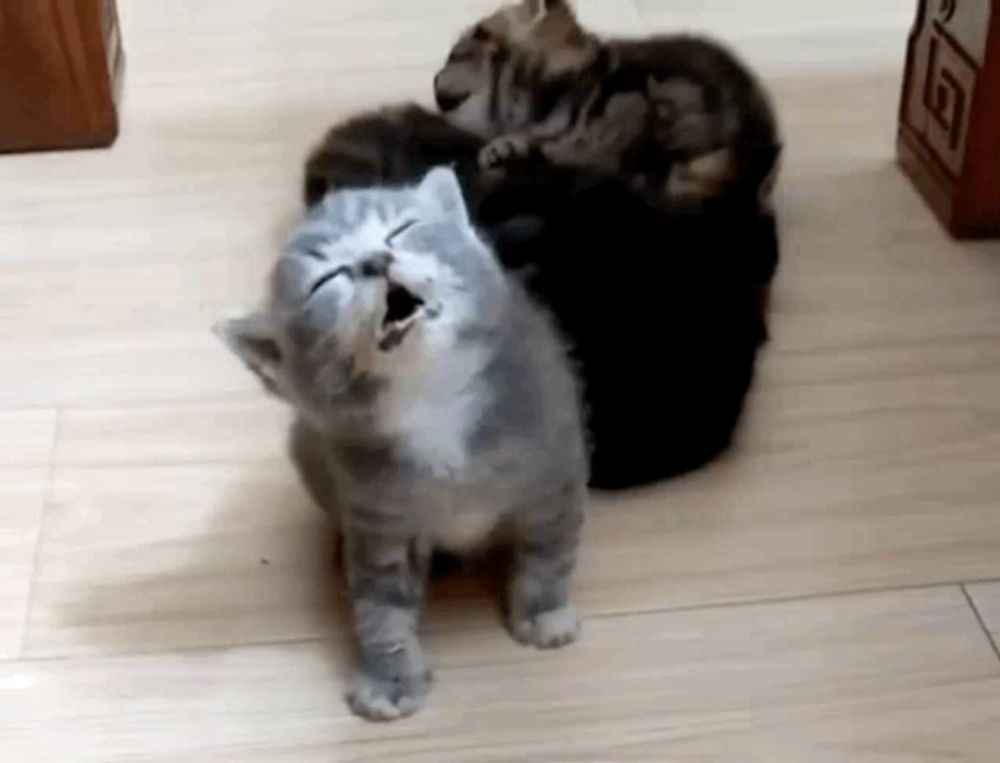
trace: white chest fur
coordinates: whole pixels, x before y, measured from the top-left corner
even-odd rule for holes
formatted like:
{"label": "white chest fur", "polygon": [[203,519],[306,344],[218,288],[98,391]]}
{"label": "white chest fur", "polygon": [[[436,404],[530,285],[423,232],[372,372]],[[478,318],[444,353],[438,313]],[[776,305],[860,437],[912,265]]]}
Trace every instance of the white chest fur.
{"label": "white chest fur", "polygon": [[425,518],[425,532],[434,547],[458,553],[472,550],[483,543],[495,528],[501,515],[491,507],[479,506],[472,504],[466,504],[446,509],[438,507]]}
{"label": "white chest fur", "polygon": [[468,447],[469,436],[488,402],[488,391],[475,381],[482,364],[482,353],[471,350],[463,353],[453,353],[437,365],[429,364],[394,383],[379,402],[379,419],[383,431],[397,439],[399,444],[412,459],[431,472],[436,478],[460,480],[470,465]]}

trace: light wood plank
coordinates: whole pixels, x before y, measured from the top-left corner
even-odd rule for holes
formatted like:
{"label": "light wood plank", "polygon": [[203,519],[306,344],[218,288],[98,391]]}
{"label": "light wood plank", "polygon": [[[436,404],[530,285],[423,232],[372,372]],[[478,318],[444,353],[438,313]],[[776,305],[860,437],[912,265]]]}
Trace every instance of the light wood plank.
{"label": "light wood plank", "polygon": [[758,0],[751,4],[733,0],[635,0],[640,13],[646,19],[666,18],[675,24],[698,28],[741,31],[746,34],[759,33],[792,35],[815,29],[836,31],[851,29],[890,28],[906,30],[912,22],[915,6],[914,0],[881,0],[877,4],[866,0],[843,0],[836,4],[819,4],[808,6],[786,0]]}
{"label": "light wood plank", "polygon": [[[426,35],[435,33],[436,28],[452,35],[502,5],[495,0],[426,0],[418,5],[398,3],[394,0],[340,0],[336,3],[304,2],[291,6],[277,6],[273,0],[243,0],[238,17],[226,6],[207,6],[194,0],[174,0],[153,6],[139,4],[123,10],[124,21],[132,32],[152,36],[166,32],[174,35],[197,31],[205,41],[232,38],[236,39],[269,38],[286,46],[317,30],[327,34],[360,27],[381,27],[384,34],[397,30],[409,31],[412,25],[420,28],[423,36],[397,34],[397,42],[408,48],[429,47]],[[639,24],[639,14],[634,0],[573,0],[578,13],[586,23],[602,28],[625,23]],[[337,50],[337,54],[348,61],[353,51]],[[443,51],[438,44],[438,56]]]}
{"label": "light wood plank", "polygon": [[160,647],[253,642],[309,636],[329,632],[334,611],[333,541],[325,538],[323,516],[307,502],[283,458],[268,463],[200,464],[138,468],[67,468],[56,471],[46,518],[46,532],[38,563],[26,644],[28,653],[48,655],[95,651],[112,653]]}
{"label": "light wood plank", "polygon": [[49,461],[53,450],[57,412],[53,409],[31,409],[27,410],[0,410],[0,467],[46,465]]}
{"label": "light wood plank", "polygon": [[995,752],[1000,724],[1000,670],[959,590],[948,588],[665,614],[638,615],[589,621],[581,643],[556,653],[538,653],[516,646],[495,626],[428,636],[438,678],[429,708],[413,719],[389,726],[370,725],[348,716],[341,701],[345,669],[338,644],[306,643],[117,658],[27,662],[0,666],[0,696],[11,698],[0,717],[0,743],[13,759],[140,760],[226,759],[376,761],[400,757],[418,761],[507,760],[597,761],[618,760],[724,761],[775,760],[897,763],[935,760],[990,761]]}
{"label": "light wood plank", "polygon": [[26,337],[0,341],[0,376],[11,381],[0,388],[0,406],[135,404],[153,401],[183,401],[239,395],[256,394],[258,385],[220,347],[220,341],[205,327],[201,330],[92,333],[79,336]]}
{"label": "light wood plank", "polygon": [[39,533],[45,492],[46,467],[5,467],[0,467],[0,660],[20,656],[26,618],[36,544]]}
{"label": "light wood plank", "polygon": [[287,407],[274,399],[255,396],[251,399],[216,402],[107,408],[71,408],[63,414],[55,463],[61,466],[158,464],[263,461],[272,461],[285,457],[285,434],[291,415]]}
{"label": "light wood plank", "polygon": [[1000,645],[1000,581],[967,586],[968,592],[982,618],[984,624],[988,629],[995,645]]}
{"label": "light wood plank", "polygon": [[[916,408],[924,427],[913,429],[914,409],[881,410],[877,403],[843,422],[835,407],[827,420],[807,412],[803,418],[760,415],[781,427],[766,446],[661,489],[621,499],[597,498],[587,533],[578,594],[590,614],[619,612],[988,577],[998,572],[1000,521],[988,496],[1000,490],[995,464],[996,433],[954,425],[948,411],[936,416]],[[36,655],[144,650],[174,646],[218,645],[310,636],[329,632],[335,604],[329,592],[343,587],[330,567],[331,544],[322,515],[309,504],[283,456],[262,457],[270,444],[280,443],[282,426],[274,421],[273,436],[259,439],[243,461],[207,462],[218,451],[213,443],[192,452],[207,456],[206,463],[147,464],[176,458],[185,439],[169,429],[177,420],[165,409],[162,430],[143,431],[135,449],[136,466],[58,467],[39,565],[26,649]],[[491,597],[469,577],[443,585],[437,623],[495,617]],[[129,440],[108,444],[93,438],[90,452],[124,462]],[[809,433],[818,426],[840,436],[809,460]],[[112,416],[109,432],[117,434],[126,414]],[[217,435],[210,426],[199,429],[208,444]],[[844,405],[854,406],[861,397],[844,397]]]}
{"label": "light wood plank", "polygon": [[861,71],[877,66],[902,68],[906,37],[915,15],[914,0],[848,0],[836,3],[795,3],[784,0],[761,0],[751,3],[734,0],[636,0],[646,31],[658,33],[690,32],[710,35],[725,42],[756,68],[767,73],[807,73],[834,69]]}
{"label": "light wood plank", "polygon": [[41,526],[49,465],[54,446],[57,412],[52,409],[0,411],[0,659],[10,659],[20,654],[25,627],[36,546]]}

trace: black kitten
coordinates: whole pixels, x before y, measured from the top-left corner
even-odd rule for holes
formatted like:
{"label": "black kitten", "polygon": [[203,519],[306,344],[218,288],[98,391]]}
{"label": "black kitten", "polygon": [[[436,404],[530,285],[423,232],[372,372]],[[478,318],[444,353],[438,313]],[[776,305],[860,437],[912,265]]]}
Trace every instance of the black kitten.
{"label": "black kitten", "polygon": [[532,293],[552,310],[579,364],[589,414],[588,427],[592,446],[591,487],[617,490],[641,485],[698,468],[722,453],[731,444],[753,376],[757,352],[767,337],[765,308],[769,286],[777,266],[779,249],[775,219],[751,200],[720,199],[693,213],[668,213],[649,204],[623,181],[577,169],[539,165],[499,178],[477,169],[482,142],[417,106],[405,106],[359,117],[331,130],[306,165],[306,200],[311,203],[334,187],[411,182],[438,163],[455,165],[477,224],[493,241],[505,267],[521,270]]}

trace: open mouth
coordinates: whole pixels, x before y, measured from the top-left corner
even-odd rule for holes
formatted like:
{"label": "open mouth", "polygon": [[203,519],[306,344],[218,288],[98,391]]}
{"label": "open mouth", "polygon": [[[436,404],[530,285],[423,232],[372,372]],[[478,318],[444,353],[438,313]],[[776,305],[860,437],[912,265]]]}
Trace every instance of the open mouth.
{"label": "open mouth", "polygon": [[417,317],[424,306],[424,301],[404,287],[398,284],[390,282],[386,297],[386,310],[382,323],[382,335],[378,344],[380,351],[390,351],[399,345],[416,322]]}
{"label": "open mouth", "polygon": [[394,283],[390,283],[387,293],[387,309],[383,322],[383,326],[404,322],[413,317],[425,302],[403,287]]}

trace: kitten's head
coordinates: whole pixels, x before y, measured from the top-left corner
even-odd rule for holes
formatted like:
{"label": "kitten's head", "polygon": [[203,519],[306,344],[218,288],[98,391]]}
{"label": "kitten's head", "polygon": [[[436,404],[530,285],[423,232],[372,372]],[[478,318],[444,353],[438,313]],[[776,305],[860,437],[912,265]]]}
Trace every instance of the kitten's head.
{"label": "kitten's head", "polygon": [[412,379],[443,364],[475,333],[494,330],[502,318],[506,296],[506,283],[492,253],[473,230],[456,176],[450,169],[436,168],[416,187],[397,189],[342,190],[332,193],[311,210],[305,222],[295,231],[273,271],[268,309],[221,322],[216,330],[269,390],[315,418],[323,419],[337,404],[360,398],[403,377]]}
{"label": "kitten's head", "polygon": [[551,100],[552,90],[565,86],[575,75],[591,66],[599,56],[599,43],[581,27],[568,0],[524,0],[520,3],[504,6],[468,29],[453,47],[444,66],[435,76],[434,87],[437,104],[454,124],[487,140],[545,118],[539,111]]}

